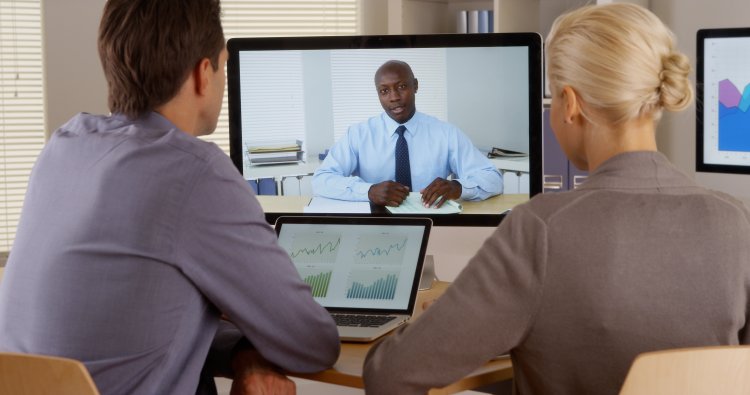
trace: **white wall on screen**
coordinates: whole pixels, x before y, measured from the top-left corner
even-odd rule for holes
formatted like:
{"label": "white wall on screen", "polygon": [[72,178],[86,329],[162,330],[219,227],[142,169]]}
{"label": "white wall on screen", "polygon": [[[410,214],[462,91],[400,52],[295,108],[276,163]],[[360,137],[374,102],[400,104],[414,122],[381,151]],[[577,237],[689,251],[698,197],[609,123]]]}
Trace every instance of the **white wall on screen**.
{"label": "white wall on screen", "polygon": [[306,109],[305,114],[305,129],[304,134],[305,148],[309,160],[316,160],[318,155],[333,144],[333,136],[334,124],[332,108],[332,84],[330,70],[330,51],[304,51],[302,57],[303,65],[302,69],[303,73],[304,103]]}
{"label": "white wall on screen", "polygon": [[489,151],[493,146],[528,153],[529,120],[528,115],[528,49],[524,47],[504,47],[500,51],[496,48],[448,48],[447,80],[448,84],[448,115],[447,120],[463,130],[480,150]]}

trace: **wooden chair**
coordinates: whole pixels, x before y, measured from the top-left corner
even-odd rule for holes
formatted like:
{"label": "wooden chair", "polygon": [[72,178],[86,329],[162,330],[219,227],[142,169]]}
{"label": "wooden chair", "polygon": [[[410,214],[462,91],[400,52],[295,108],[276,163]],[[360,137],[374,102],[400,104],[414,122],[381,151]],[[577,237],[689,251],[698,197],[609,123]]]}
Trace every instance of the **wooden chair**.
{"label": "wooden chair", "polygon": [[48,394],[67,395],[100,395],[86,368],[81,362],[71,359],[39,355],[8,353],[0,353],[0,394],[29,395],[44,395]]}
{"label": "wooden chair", "polygon": [[717,346],[669,350],[643,353],[638,356],[631,367],[619,395],[712,395],[716,394],[729,395],[750,395],[750,346]]}

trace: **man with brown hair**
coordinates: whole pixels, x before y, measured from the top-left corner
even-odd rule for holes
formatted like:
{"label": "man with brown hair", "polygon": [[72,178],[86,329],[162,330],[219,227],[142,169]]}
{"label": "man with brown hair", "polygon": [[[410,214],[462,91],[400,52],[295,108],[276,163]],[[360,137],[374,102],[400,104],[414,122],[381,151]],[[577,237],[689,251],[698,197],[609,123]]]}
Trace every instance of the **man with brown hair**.
{"label": "man with brown hair", "polygon": [[55,132],[41,154],[31,177],[21,220],[0,291],[0,350],[63,356],[83,361],[102,394],[188,394],[213,391],[212,375],[235,377],[234,393],[252,392],[259,384],[293,393],[293,383],[276,371],[315,372],[333,365],[339,352],[338,332],[329,314],[313,300],[309,287],[301,280],[286,252],[278,246],[277,240],[249,186],[218,147],[195,137],[214,131],[223,97],[226,55],[218,0],[111,0],[106,3],[99,31],[99,52],[109,88],[110,116],[78,114]]}

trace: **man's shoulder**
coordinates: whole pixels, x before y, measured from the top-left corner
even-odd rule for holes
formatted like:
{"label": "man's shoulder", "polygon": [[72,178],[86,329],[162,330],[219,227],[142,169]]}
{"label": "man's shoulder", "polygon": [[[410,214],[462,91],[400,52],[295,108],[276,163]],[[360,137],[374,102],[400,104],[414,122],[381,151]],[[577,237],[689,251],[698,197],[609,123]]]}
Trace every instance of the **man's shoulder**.
{"label": "man's shoulder", "polygon": [[442,132],[447,137],[455,137],[457,136],[466,137],[460,128],[449,122],[440,119],[432,115],[419,112],[417,112],[414,117],[418,124],[428,129],[431,133]]}
{"label": "man's shoulder", "polygon": [[381,114],[369,118],[363,121],[349,125],[347,133],[350,138],[361,139],[369,136],[382,130],[385,130],[385,122]]}
{"label": "man's shoulder", "polygon": [[382,113],[371,117],[361,122],[353,124],[351,128],[356,128],[359,130],[372,130],[384,127],[385,123],[384,117],[385,113]]}
{"label": "man's shoulder", "polygon": [[222,150],[215,144],[187,134],[163,119],[154,121],[133,120],[117,115],[100,115],[85,113],[78,113],[54,132],[51,139],[70,147],[70,143],[66,144],[58,140],[75,140],[77,145],[86,145],[102,150],[113,149],[116,145],[119,150],[148,152],[149,156],[157,155],[177,161],[181,156],[190,163],[210,162],[215,161],[216,157],[225,156]]}

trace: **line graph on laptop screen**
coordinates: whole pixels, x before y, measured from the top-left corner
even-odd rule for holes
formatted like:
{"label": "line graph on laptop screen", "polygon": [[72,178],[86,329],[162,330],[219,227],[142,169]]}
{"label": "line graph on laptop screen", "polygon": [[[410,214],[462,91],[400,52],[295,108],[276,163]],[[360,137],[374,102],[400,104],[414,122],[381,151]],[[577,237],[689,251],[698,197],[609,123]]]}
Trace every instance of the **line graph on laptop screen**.
{"label": "line graph on laptop screen", "polygon": [[362,264],[385,265],[400,265],[403,261],[405,249],[409,239],[404,235],[396,235],[388,233],[382,233],[377,235],[372,235],[359,237],[355,249],[354,257],[355,263]]}
{"label": "line graph on laptop screen", "polygon": [[303,233],[295,235],[292,241],[291,249],[287,251],[295,264],[307,264],[311,263],[316,264],[327,263],[331,264],[335,262],[337,257],[341,240],[341,233],[321,231],[317,231],[312,234],[305,234]]}

